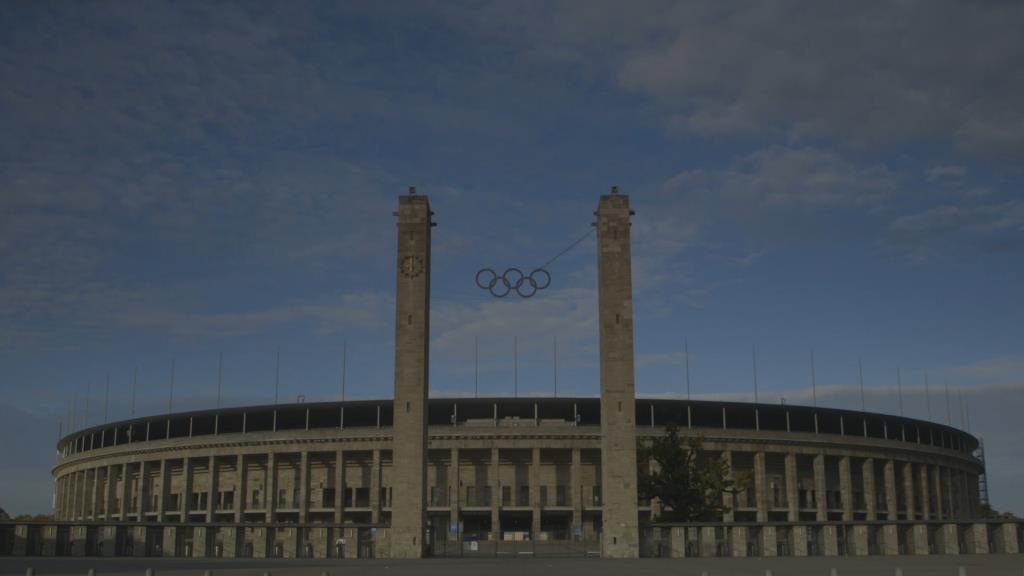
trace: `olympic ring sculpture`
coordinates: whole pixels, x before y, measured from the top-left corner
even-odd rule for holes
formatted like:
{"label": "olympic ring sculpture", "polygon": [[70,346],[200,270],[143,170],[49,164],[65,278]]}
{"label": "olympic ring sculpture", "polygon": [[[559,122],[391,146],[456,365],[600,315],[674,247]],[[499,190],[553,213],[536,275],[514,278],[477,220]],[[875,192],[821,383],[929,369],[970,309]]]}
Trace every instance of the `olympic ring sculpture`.
{"label": "olympic ring sculpture", "polygon": [[527,275],[515,267],[509,267],[500,276],[492,268],[484,268],[478,271],[475,278],[477,286],[481,289],[489,291],[492,296],[502,299],[514,290],[521,298],[529,298],[535,295],[538,291],[546,289],[551,284],[551,278],[549,272],[543,268],[536,268]]}

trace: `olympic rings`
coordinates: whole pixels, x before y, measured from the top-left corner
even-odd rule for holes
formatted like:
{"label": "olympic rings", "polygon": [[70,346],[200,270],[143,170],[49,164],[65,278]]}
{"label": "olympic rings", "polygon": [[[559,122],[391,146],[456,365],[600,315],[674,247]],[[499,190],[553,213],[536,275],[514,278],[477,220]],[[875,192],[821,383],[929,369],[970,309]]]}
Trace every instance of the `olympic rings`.
{"label": "olympic rings", "polygon": [[549,272],[543,268],[534,269],[527,276],[519,268],[509,267],[500,276],[492,268],[484,268],[478,271],[475,278],[475,282],[480,289],[487,290],[496,298],[503,298],[513,291],[523,298],[529,298],[533,296],[539,291],[547,288],[551,282],[551,278]]}

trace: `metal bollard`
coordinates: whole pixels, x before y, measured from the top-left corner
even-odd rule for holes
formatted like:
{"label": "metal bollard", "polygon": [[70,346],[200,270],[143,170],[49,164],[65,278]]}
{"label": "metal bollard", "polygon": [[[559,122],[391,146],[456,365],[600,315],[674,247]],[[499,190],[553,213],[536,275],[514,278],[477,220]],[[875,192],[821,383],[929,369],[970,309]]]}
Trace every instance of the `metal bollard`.
{"label": "metal bollard", "polygon": [[967,576],[966,568],[963,566],[959,566],[958,569],[958,576]]}
{"label": "metal bollard", "polygon": [[87,576],[95,576],[95,569],[91,568],[87,571]]}
{"label": "metal bollard", "polygon": [[837,568],[833,567],[831,567],[829,572],[830,576],[838,576],[838,572]]}
{"label": "metal bollard", "polygon": [[153,569],[151,568],[147,568],[145,571],[145,576],[154,576],[155,573]]}
{"label": "metal bollard", "polygon": [[765,574],[765,576],[773,576],[772,572],[770,569],[766,569]]}
{"label": "metal bollard", "polygon": [[26,576],[34,576],[34,570],[32,567],[28,567],[25,572]]}
{"label": "metal bollard", "polygon": [[204,576],[212,576],[212,571],[208,569],[204,571]]}
{"label": "metal bollard", "polygon": [[900,567],[896,567],[895,570],[895,576],[903,576],[903,572],[901,568]]}

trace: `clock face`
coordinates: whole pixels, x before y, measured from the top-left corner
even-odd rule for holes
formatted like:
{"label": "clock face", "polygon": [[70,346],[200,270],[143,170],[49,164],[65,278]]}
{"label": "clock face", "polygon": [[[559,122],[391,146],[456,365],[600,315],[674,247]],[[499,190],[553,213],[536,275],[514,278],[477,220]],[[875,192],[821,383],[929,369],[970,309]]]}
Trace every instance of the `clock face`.
{"label": "clock face", "polygon": [[407,256],[402,261],[400,265],[400,270],[403,275],[408,278],[414,278],[420,275],[423,270],[423,260],[418,256]]}

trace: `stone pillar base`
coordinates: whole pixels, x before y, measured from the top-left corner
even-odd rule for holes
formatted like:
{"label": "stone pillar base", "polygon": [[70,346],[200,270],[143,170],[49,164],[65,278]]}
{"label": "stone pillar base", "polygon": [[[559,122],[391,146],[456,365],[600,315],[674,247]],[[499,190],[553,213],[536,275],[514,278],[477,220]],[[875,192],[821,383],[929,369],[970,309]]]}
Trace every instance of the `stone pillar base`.
{"label": "stone pillar base", "polygon": [[968,553],[973,554],[989,554],[988,532],[986,524],[979,523],[972,524],[968,530],[967,539]]}
{"label": "stone pillar base", "polygon": [[777,556],[777,534],[775,526],[762,526],[760,535],[761,541],[761,557],[773,557]]}
{"label": "stone pillar base", "polygon": [[808,536],[808,527],[804,525],[797,525],[792,527],[792,534],[793,556],[800,557],[806,557],[808,554],[807,544]]}
{"label": "stone pillar base", "polygon": [[881,546],[883,554],[893,556],[899,554],[899,525],[888,524],[881,527]]}
{"label": "stone pillar base", "polygon": [[166,526],[163,528],[162,541],[162,555],[165,557],[173,557],[177,555],[176,544],[176,538],[178,531],[178,527],[172,526]]}
{"label": "stone pillar base", "polygon": [[869,547],[868,526],[864,525],[857,525],[852,528],[852,534],[850,540],[850,548],[847,554],[855,556],[867,556],[870,552]]}
{"label": "stone pillar base", "polygon": [[147,530],[145,526],[131,526],[132,557],[145,557],[147,553]]}
{"label": "stone pillar base", "polygon": [[730,531],[731,540],[730,538],[731,555],[734,557],[747,557],[748,529],[746,526],[733,526]]}
{"label": "stone pillar base", "polygon": [[686,556],[685,543],[686,545],[685,534],[685,528],[679,527],[671,527],[669,537],[670,557],[673,558],[682,558]]}
{"label": "stone pillar base", "polygon": [[943,524],[939,531],[939,542],[937,542],[937,549],[941,554],[948,555],[959,555],[961,552],[959,548],[959,536],[956,524]]}
{"label": "stone pillar base", "polygon": [[908,542],[907,549],[908,554],[919,555],[929,555],[928,526],[917,524],[912,527],[911,534],[911,541]]}
{"label": "stone pillar base", "polygon": [[821,553],[825,556],[838,556],[838,531],[836,525],[826,525],[821,527],[822,545]]}
{"label": "stone pillar base", "polygon": [[1006,523],[998,526],[998,538],[997,551],[1006,554],[1018,554],[1020,551],[1020,544],[1018,538],[1017,528],[1016,524]]}

